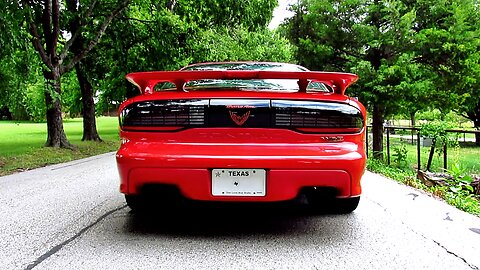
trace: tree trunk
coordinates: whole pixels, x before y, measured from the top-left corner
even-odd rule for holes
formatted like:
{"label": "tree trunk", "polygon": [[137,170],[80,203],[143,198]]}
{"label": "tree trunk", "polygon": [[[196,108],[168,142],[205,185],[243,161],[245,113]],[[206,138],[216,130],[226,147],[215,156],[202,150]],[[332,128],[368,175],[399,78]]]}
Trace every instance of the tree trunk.
{"label": "tree trunk", "polygon": [[[474,126],[477,131],[480,131],[480,109],[478,108],[477,107],[475,117],[471,117],[473,118]],[[475,133],[475,144],[476,146],[480,146],[480,133]]]}
{"label": "tree trunk", "polygon": [[[82,141],[102,141],[97,131],[95,113],[95,105],[93,97],[94,93],[92,86],[85,72],[85,60],[80,60],[75,66],[77,77],[80,87],[82,98],[83,133]],[[86,44],[84,37],[80,34],[72,44],[72,52],[76,55],[81,54]],[[69,27],[71,32],[74,33],[78,31],[81,24],[80,21],[81,17],[76,17],[76,19],[70,23]],[[77,1],[71,1],[66,6],[72,11],[77,11],[79,2]]]}
{"label": "tree trunk", "polygon": [[52,94],[56,95],[60,95],[61,91],[60,76],[54,76],[54,80],[46,80],[46,87],[53,86],[53,89],[45,91],[45,98],[47,109],[46,113],[47,123],[47,140],[44,146],[51,147],[58,147],[65,148],[74,149],[74,147],[68,140],[64,131],[63,124],[62,111],[62,107],[61,103],[60,98],[52,96]]}
{"label": "tree trunk", "polygon": [[[478,102],[476,106],[472,110],[467,112],[467,115],[469,119],[473,121],[474,125],[474,126],[477,131],[480,130],[480,102]],[[478,146],[480,146],[480,134],[476,133],[475,136],[475,144]]]}
{"label": "tree trunk", "polygon": [[411,126],[414,127],[415,127],[415,112],[411,112],[410,114]]}
{"label": "tree trunk", "polygon": [[76,72],[80,87],[82,96],[82,101],[83,109],[82,107],[83,115],[83,134],[82,141],[102,141],[98,134],[96,126],[95,109],[95,105],[93,97],[93,89],[91,84],[88,80],[82,66],[80,61],[75,67]]}
{"label": "tree trunk", "polygon": [[373,146],[373,156],[374,158],[379,160],[383,160],[383,134],[384,110],[382,106],[378,104],[374,104],[373,108],[372,123]]}

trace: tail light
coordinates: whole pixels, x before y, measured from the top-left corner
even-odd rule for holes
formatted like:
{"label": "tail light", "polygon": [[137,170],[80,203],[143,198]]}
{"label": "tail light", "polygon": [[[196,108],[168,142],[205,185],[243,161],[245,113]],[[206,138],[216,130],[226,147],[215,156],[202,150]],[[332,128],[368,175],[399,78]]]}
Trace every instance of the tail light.
{"label": "tail light", "polygon": [[293,128],[299,131],[311,133],[355,133],[360,131],[363,127],[364,120],[360,110],[350,105],[341,103],[325,102],[297,101],[283,100],[272,101],[272,106],[274,109],[274,123],[275,127]]}
{"label": "tail light", "polygon": [[120,125],[123,130],[140,131],[172,131],[189,127],[202,126],[205,124],[205,112],[208,105],[208,100],[159,100],[157,101],[148,101],[131,104],[124,108],[120,114]]}
{"label": "tail light", "polygon": [[130,131],[176,131],[187,128],[200,127],[260,128],[277,128],[290,129],[305,133],[356,133],[361,131],[364,125],[364,119],[360,110],[348,104],[332,102],[316,101],[253,99],[201,99],[199,100],[162,100],[146,101],[130,104],[123,109],[120,114],[120,125],[123,130]]}

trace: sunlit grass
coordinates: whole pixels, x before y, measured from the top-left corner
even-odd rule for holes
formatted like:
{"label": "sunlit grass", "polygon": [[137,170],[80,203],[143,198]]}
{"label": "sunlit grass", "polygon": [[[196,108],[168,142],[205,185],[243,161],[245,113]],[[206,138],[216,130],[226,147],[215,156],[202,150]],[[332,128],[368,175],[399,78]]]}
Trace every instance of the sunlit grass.
{"label": "sunlit grass", "polygon": [[70,142],[76,146],[76,150],[61,149],[48,147],[44,147],[47,136],[47,128],[46,123],[16,122],[12,121],[0,121],[0,175],[8,174],[13,172],[25,170],[86,157],[116,150],[119,146],[118,125],[117,117],[99,117],[97,120],[97,129],[103,142],[82,142],[83,123],[81,118],[71,119],[64,120],[64,128]]}
{"label": "sunlit grass", "polygon": [[[473,143],[467,145],[462,143],[457,146],[447,148],[447,169],[450,168],[454,164],[458,164],[468,173],[480,173],[480,147],[474,145]],[[413,144],[403,141],[401,141],[397,138],[391,138],[390,145],[390,159],[391,163],[394,163],[395,157],[395,147],[405,146],[407,150],[407,162],[410,168],[417,168],[417,149],[416,142]],[[443,167],[444,165],[444,157],[443,152],[438,152],[438,149],[434,154],[432,161],[431,171],[438,172],[444,171]],[[420,149],[421,165],[421,169],[425,170],[430,151],[430,147],[425,147],[421,146]],[[387,152],[385,149],[385,155]]]}
{"label": "sunlit grass", "polygon": [[[468,173],[480,174],[480,147],[476,146],[474,142],[463,142],[463,136],[461,136],[458,145],[454,147],[447,147],[447,169],[451,168],[452,164],[457,164]],[[404,136],[403,140],[397,137],[390,137],[390,163],[393,165],[399,165],[395,163],[395,156],[396,152],[395,148],[405,147],[407,151],[407,167],[415,172],[417,168],[417,155],[416,134],[412,145],[411,140],[411,136],[407,136]],[[443,172],[444,170],[443,152],[439,152],[436,148],[432,161],[431,171],[438,172]],[[425,171],[430,151],[430,146],[421,146],[420,149],[421,165],[421,169]],[[384,151],[385,161],[387,161],[387,142],[385,137],[384,139]],[[369,141],[369,156],[372,156],[372,139],[370,134]]]}

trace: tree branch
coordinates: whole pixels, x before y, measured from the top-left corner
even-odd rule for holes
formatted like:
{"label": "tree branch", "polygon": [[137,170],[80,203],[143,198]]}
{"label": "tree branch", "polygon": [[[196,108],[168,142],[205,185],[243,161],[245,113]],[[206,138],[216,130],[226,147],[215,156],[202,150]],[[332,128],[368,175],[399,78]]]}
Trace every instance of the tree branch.
{"label": "tree branch", "polygon": [[60,8],[59,4],[59,0],[53,0],[52,5],[52,22],[53,26],[52,33],[52,38],[51,42],[52,42],[50,54],[52,59],[56,62],[58,62],[58,60],[56,52],[58,42],[58,38],[60,34],[59,8]]}
{"label": "tree branch", "polygon": [[53,69],[53,66],[43,47],[40,42],[40,38],[37,29],[36,25],[31,21],[29,23],[29,31],[32,35],[33,37],[31,41],[35,49],[39,54],[44,64],[51,69]]}
{"label": "tree branch", "polygon": [[46,51],[50,58],[53,54],[52,53],[52,39],[51,18],[51,1],[49,0],[45,0],[42,15],[42,25],[44,37],[45,37]]}
{"label": "tree branch", "polygon": [[362,58],[363,56],[359,54],[349,51],[346,50],[342,48],[336,48],[339,52],[343,53],[348,56],[352,56],[358,58]]}
{"label": "tree branch", "polygon": [[41,38],[39,34],[36,26],[32,17],[31,3],[27,0],[22,0],[23,7],[27,9],[27,14],[26,18],[28,21],[28,26],[29,32],[32,36],[32,37],[31,41],[35,49],[39,54],[40,58],[41,58],[43,63],[49,68],[51,69],[53,68],[52,64],[43,47],[41,43]]}
{"label": "tree branch", "polygon": [[[67,42],[63,48],[62,51],[59,56],[59,61],[62,62],[64,60],[68,53],[70,48],[78,36],[79,36],[82,29],[81,29],[84,24],[82,23],[81,22],[78,28],[72,36]],[[95,6],[97,2],[97,0],[94,0],[88,9],[85,15],[85,18],[90,18],[93,12]]]}
{"label": "tree branch", "polygon": [[468,113],[463,112],[457,109],[452,109],[452,111],[458,114],[458,115],[470,120],[473,120],[470,118],[470,114]]}
{"label": "tree branch", "polygon": [[82,50],[79,54],[75,55],[68,65],[62,67],[60,71],[61,75],[69,71],[90,52],[93,48],[100,40],[110,23],[113,19],[115,17],[129,4],[130,0],[125,0],[107,17],[106,17],[104,21],[100,27],[95,38],[90,41],[87,46],[87,47]]}
{"label": "tree branch", "polygon": [[97,2],[97,0],[96,0],[94,1],[93,1],[91,5],[87,11],[85,15],[85,18],[90,18],[93,12],[95,6]]}
{"label": "tree branch", "polygon": [[166,8],[170,11],[173,12],[174,9],[176,5],[176,0],[170,0],[167,4]]}
{"label": "tree branch", "polygon": [[135,21],[147,24],[150,23],[154,23],[157,21],[149,20],[144,20],[136,18],[122,16],[118,19],[129,21]]}

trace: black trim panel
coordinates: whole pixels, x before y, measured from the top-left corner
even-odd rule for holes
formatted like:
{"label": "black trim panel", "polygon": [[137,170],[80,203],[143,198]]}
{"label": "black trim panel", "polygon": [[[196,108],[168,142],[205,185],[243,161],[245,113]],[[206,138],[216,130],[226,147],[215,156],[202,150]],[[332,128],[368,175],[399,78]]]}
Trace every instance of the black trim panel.
{"label": "black trim panel", "polygon": [[127,106],[120,114],[120,126],[143,127],[149,131],[148,127],[179,126],[183,128],[205,127],[280,128],[290,129],[298,131],[299,128],[337,129],[348,128],[363,129],[364,120],[360,110],[348,104],[335,102],[315,101],[281,100],[257,99],[194,99],[190,100],[158,100],[138,102]]}

